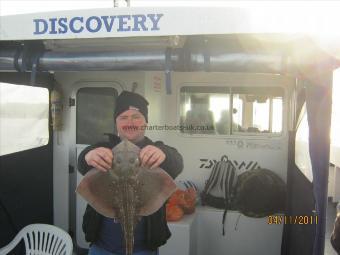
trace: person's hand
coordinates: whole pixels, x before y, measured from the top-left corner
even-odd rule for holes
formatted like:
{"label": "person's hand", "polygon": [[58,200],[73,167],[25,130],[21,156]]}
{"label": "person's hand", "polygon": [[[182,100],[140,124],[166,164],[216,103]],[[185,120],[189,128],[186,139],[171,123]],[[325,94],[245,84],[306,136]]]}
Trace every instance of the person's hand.
{"label": "person's hand", "polygon": [[148,145],[141,150],[139,155],[141,163],[141,166],[146,167],[152,169],[156,168],[165,160],[166,156],[162,150],[152,145]]}
{"label": "person's hand", "polygon": [[110,149],[103,147],[99,147],[97,148],[92,150],[88,152],[85,156],[85,161],[86,161],[88,165],[92,166],[97,169],[101,171],[105,172],[112,167],[113,154],[111,149]]}

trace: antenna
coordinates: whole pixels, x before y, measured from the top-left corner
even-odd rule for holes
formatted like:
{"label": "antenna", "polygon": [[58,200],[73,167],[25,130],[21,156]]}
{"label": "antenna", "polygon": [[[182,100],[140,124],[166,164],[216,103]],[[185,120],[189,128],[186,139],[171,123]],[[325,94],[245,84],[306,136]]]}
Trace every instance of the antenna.
{"label": "antenna", "polygon": [[[119,7],[119,4],[120,0],[113,0],[113,2],[114,8]],[[123,0],[126,2],[126,6],[129,7],[130,7],[130,0]]]}

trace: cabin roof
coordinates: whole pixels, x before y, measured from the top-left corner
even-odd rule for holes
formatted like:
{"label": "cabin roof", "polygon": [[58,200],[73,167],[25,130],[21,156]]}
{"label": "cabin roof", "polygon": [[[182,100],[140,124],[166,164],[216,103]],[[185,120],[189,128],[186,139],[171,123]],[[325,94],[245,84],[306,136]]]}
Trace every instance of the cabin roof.
{"label": "cabin roof", "polygon": [[265,33],[315,35],[327,31],[333,26],[340,23],[340,16],[327,14],[321,10],[315,13],[315,8],[293,9],[271,7],[250,7],[166,7],[144,7],[114,8],[110,9],[106,8],[86,10],[73,10],[4,16],[0,16],[0,40],[34,40],[88,38],[133,37],[191,35],[234,34],[261,34]]}
{"label": "cabin roof", "polygon": [[[271,7],[212,7],[198,8],[190,7],[112,8],[84,10],[75,10],[28,14],[5,16],[0,16],[0,45],[21,48],[20,43],[25,41],[29,43],[33,42],[44,43],[43,48],[48,51],[65,53],[88,54],[92,51],[102,51],[102,55],[114,51],[122,54],[124,50],[126,54],[151,51],[152,56],[160,50],[164,59],[164,50],[169,48],[174,49],[190,48],[192,58],[206,56],[210,49],[219,50],[230,57],[235,53],[239,53],[243,63],[243,53],[249,61],[250,54],[263,54],[266,58],[279,54],[282,59],[287,55],[292,63],[300,68],[315,70],[309,66],[321,66],[325,69],[331,70],[340,65],[340,37],[334,37],[332,43],[325,45],[320,38],[328,32],[337,31],[336,25],[340,23],[340,16],[328,9],[326,13],[320,5],[318,10],[307,7],[294,9]],[[7,68],[7,57],[14,54],[15,50],[1,52]],[[178,56],[187,57],[182,51]],[[199,56],[195,52],[195,47],[200,52]]]}

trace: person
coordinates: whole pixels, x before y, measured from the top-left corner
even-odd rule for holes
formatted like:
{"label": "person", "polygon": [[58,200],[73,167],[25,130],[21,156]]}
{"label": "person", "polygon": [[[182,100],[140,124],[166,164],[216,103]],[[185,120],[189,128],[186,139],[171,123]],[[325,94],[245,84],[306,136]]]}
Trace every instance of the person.
{"label": "person", "polygon": [[213,113],[209,109],[209,97],[206,95],[201,95],[199,96],[195,95],[190,96],[191,102],[191,110],[186,112],[186,116],[183,124],[189,128],[184,132],[194,134],[213,134],[215,133]]}
{"label": "person", "polygon": [[[223,110],[221,113],[221,117],[219,121],[216,124],[216,129],[218,134],[230,134],[230,115],[229,110]],[[241,131],[241,127],[233,121],[232,126],[232,131],[234,132]],[[233,113],[235,113],[238,111],[235,109],[234,108]]]}
{"label": "person", "polygon": [[[95,168],[99,171],[106,171],[111,168],[113,159],[112,148],[119,143],[122,139],[126,139],[133,143],[141,148],[139,156],[141,165],[153,169],[159,167],[164,170],[174,179],[179,175],[183,168],[183,159],[176,149],[166,145],[160,141],[154,142],[144,135],[148,120],[148,103],[146,99],[140,95],[132,92],[123,91],[117,98],[114,115],[118,136],[113,135],[110,142],[98,143],[85,148],[78,157],[78,169],[84,176],[90,169]],[[89,254],[94,255],[125,254],[125,248],[121,226],[116,219],[107,218],[99,214],[88,204],[83,217],[83,229],[86,241],[91,243]],[[165,204],[158,211],[151,215],[143,217],[137,224],[134,237],[134,255],[146,255],[157,254],[158,247],[166,243],[171,234],[167,225],[165,211]]]}

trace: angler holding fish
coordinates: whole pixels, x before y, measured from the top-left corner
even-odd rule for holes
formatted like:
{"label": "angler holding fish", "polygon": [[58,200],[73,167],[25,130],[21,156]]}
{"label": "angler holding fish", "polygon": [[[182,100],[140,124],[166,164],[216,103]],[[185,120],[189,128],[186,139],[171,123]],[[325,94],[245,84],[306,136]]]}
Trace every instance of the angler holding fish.
{"label": "angler holding fish", "polygon": [[165,244],[171,234],[167,226],[164,203],[176,187],[173,180],[183,169],[183,159],[177,150],[159,141],[153,142],[145,136],[145,130],[148,120],[148,103],[145,98],[135,93],[124,91],[117,98],[114,116],[119,137],[114,135],[111,138],[111,142],[101,143],[87,147],[78,157],[78,169],[85,176],[76,191],[87,200],[88,204],[83,218],[83,229],[86,241],[91,243],[89,255],[118,255],[122,254],[147,255],[153,255],[158,254],[158,247]]}

